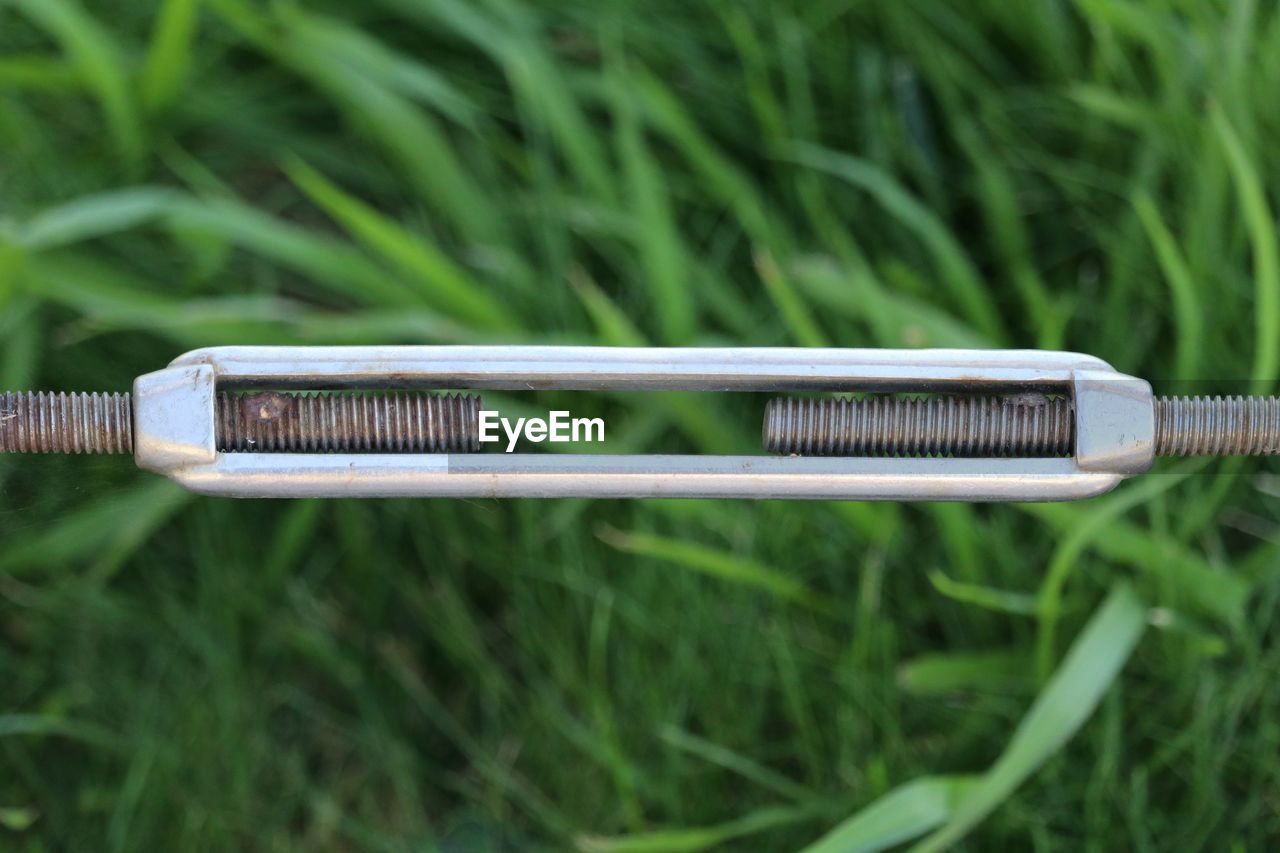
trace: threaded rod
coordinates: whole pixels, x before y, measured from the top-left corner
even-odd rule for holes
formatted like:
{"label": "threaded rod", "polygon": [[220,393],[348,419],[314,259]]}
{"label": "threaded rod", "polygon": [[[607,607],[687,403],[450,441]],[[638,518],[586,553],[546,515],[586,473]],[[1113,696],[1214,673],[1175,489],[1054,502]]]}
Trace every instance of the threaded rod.
{"label": "threaded rod", "polygon": [[346,394],[297,394],[268,392],[239,395],[228,393],[218,394],[218,450],[234,452],[471,452],[479,449],[478,425],[482,398],[470,394],[438,395],[414,393]]}
{"label": "threaded rod", "polygon": [[0,395],[0,452],[37,453],[128,453],[133,451],[133,422],[131,397],[128,393],[116,394],[44,392],[7,392]]}
{"label": "threaded rod", "polygon": [[[764,421],[763,442],[767,452],[787,455],[1052,457],[1070,455],[1074,444],[1074,416],[1069,399],[942,397],[895,398],[874,396],[865,398],[798,399],[780,398],[769,401]],[[1272,455],[1280,453],[1280,397],[1160,397],[1155,400],[1155,453],[1161,456],[1214,455]]]}
{"label": "threaded rod", "polygon": [[[248,394],[220,393],[216,398],[217,448],[225,452],[468,452],[478,450],[478,426],[481,397],[470,395],[437,395],[414,393],[382,393],[378,394],[265,392]],[[33,453],[132,453],[134,445],[131,394],[13,392],[0,394],[0,452]]]}
{"label": "threaded rod", "polygon": [[876,396],[865,398],[804,399],[782,398],[771,400],[766,410],[763,438],[767,452],[789,455],[876,456],[1066,456],[1073,451],[1073,416],[1070,402],[1064,399],[1032,401],[994,397],[933,397],[899,398]]}
{"label": "threaded rod", "polygon": [[[1069,400],[983,397],[872,398],[776,399],[768,403],[763,432],[765,450],[778,454],[868,456],[1004,456],[1045,457],[1070,455],[1074,441],[1074,417]],[[218,394],[218,450],[231,452],[464,452],[478,450],[479,397],[469,395],[292,393]],[[133,420],[130,394],[9,392],[0,394],[0,452],[41,453],[127,453],[133,450]],[[1272,455],[1280,453],[1280,397],[1160,397],[1155,400],[1156,454],[1162,456],[1213,455]]]}
{"label": "threaded rod", "polygon": [[1235,396],[1231,397],[1158,397],[1155,403],[1156,453],[1162,456],[1208,455],[1213,456],[1247,455],[1274,455],[1280,452],[1280,397]]}

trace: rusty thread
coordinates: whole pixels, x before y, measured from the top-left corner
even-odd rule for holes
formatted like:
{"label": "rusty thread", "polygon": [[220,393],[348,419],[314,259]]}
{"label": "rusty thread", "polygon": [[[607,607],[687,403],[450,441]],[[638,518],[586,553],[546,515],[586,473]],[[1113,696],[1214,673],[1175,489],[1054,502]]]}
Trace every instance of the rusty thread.
{"label": "rusty thread", "polygon": [[[221,393],[216,397],[217,449],[226,452],[469,452],[479,450],[478,421],[482,401],[479,396],[396,393],[361,394],[330,392],[296,393],[266,392],[245,394]],[[36,392],[0,393],[0,452],[33,453],[132,453],[134,445],[131,394]]]}
{"label": "rusty thread", "polygon": [[0,452],[19,453],[131,453],[133,449],[133,422],[131,398],[128,393],[118,394],[44,392],[6,392],[0,395]]}
{"label": "rusty thread", "polygon": [[330,392],[306,393],[265,392],[244,394],[220,393],[217,398],[218,450],[230,452],[471,452],[479,449],[479,411],[483,403],[478,395],[405,393],[358,394]]}

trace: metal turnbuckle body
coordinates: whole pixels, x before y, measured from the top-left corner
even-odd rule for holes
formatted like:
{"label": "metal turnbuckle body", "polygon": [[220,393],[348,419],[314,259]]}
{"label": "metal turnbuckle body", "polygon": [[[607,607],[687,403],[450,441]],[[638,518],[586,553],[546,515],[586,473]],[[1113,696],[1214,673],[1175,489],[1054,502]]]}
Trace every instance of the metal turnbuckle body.
{"label": "metal turnbuckle body", "polygon": [[[333,496],[548,497],[702,497],[847,499],[1064,500],[1099,494],[1151,464],[1154,436],[1151,390],[1145,382],[1120,375],[1099,359],[1069,353],[804,349],[671,349],[572,347],[429,347],[211,348],[180,356],[169,369],[140,378],[135,385],[135,454],[138,464],[206,494],[269,497]],[[844,391],[917,391],[998,394],[1040,390],[1068,395],[1074,400],[1076,454],[1061,458],[905,458],[461,453],[385,454],[218,453],[216,395],[220,389],[389,389],[525,390]]]}
{"label": "metal turnbuckle body", "polygon": [[[204,494],[243,497],[654,497],[994,501],[1072,500],[1098,495],[1151,466],[1155,456],[1194,453],[1274,453],[1280,450],[1280,399],[1156,399],[1149,384],[1088,355],[1046,351],[741,348],[688,349],[545,346],[389,346],[385,347],[217,347],[188,352],[165,369],[137,378],[131,395],[8,394],[0,396],[0,452],[133,452],[138,465]],[[867,397],[781,398],[768,404],[764,422],[765,455],[645,455],[476,452],[480,398],[463,392],[487,390],[774,392],[792,394],[863,394]]]}

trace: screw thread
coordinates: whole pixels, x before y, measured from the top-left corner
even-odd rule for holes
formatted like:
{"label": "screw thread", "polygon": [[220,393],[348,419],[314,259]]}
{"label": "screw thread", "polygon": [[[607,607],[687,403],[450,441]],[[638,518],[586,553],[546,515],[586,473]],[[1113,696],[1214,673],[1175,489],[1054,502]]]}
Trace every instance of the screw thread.
{"label": "screw thread", "polygon": [[762,439],[767,452],[789,455],[886,456],[1063,456],[1072,453],[1073,423],[1071,404],[1065,399],[1024,400],[994,397],[930,397],[900,398],[874,396],[866,398],[798,399],[781,397],[768,402]]}
{"label": "screw thread", "polygon": [[[1074,420],[1069,399],[1032,400],[991,397],[773,399],[767,406],[763,432],[765,450],[776,454],[874,456],[1065,456],[1073,452]],[[482,401],[478,396],[389,393],[370,395],[343,393],[292,394],[269,392],[249,394],[218,394],[218,449],[231,452],[466,452],[478,450],[478,419]],[[0,395],[0,452],[39,453],[127,453],[133,450],[132,404],[130,394],[7,392]],[[1272,455],[1280,453],[1280,397],[1162,397],[1155,399],[1156,453],[1161,456],[1214,455]]]}
{"label": "screw thread", "polygon": [[236,452],[472,452],[479,449],[479,411],[483,403],[479,396],[458,394],[384,393],[377,394],[264,392],[248,394],[218,394],[218,450]]}
{"label": "screw thread", "polygon": [[128,393],[118,394],[44,392],[6,392],[0,395],[0,452],[21,453],[128,453],[133,451],[133,422],[131,398]]}
{"label": "screw thread", "polygon": [[[815,399],[780,398],[769,401],[764,419],[763,442],[766,451],[785,455],[1045,457],[1070,455],[1074,442],[1074,419],[1071,402],[1065,399],[1027,401],[1019,398],[929,397],[904,398],[870,397]],[[1212,455],[1272,455],[1280,453],[1280,397],[1160,397],[1155,400],[1155,453],[1161,456]]]}
{"label": "screw thread", "polygon": [[1155,404],[1156,436],[1156,453],[1162,456],[1215,455],[1274,455],[1280,452],[1280,397],[1235,396],[1225,397],[1159,397]]}
{"label": "screw thread", "polygon": [[[290,393],[266,392],[249,394],[220,393],[216,399],[217,449],[226,452],[469,452],[479,450],[478,428],[481,397],[470,395],[437,395],[413,393],[354,394],[350,393]],[[0,452],[35,453],[132,453],[134,445],[131,394],[9,392],[0,394]]]}

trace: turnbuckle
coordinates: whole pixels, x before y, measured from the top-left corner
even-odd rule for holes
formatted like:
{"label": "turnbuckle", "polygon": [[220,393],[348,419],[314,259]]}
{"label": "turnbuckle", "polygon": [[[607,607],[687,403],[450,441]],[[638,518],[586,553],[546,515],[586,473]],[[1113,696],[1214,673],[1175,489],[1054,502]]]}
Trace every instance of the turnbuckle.
{"label": "turnbuckle", "polygon": [[[554,346],[367,346],[363,347],[219,347],[196,350],[135,381],[132,395],[10,393],[0,397],[0,452],[132,452],[138,465],[203,494],[239,497],[643,497],[980,501],[1054,501],[1092,497],[1149,468],[1157,454],[1273,454],[1280,451],[1280,398],[1154,398],[1150,385],[1089,355],[1051,351],[752,348],[621,348]],[[766,455],[684,455],[479,452],[480,397],[462,392],[488,390],[773,392],[790,394],[858,394],[847,398],[789,396],[769,401],[762,426]]]}

